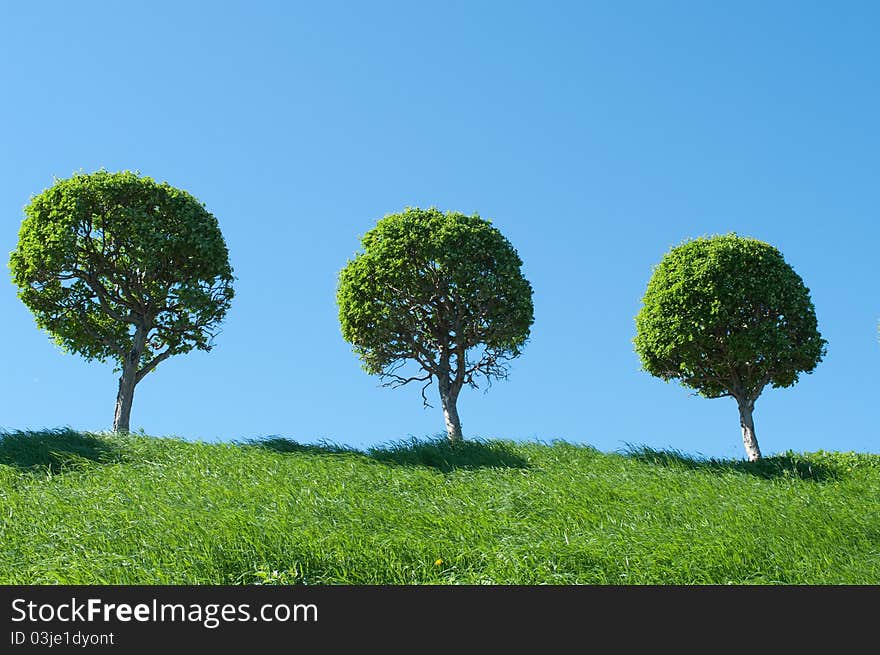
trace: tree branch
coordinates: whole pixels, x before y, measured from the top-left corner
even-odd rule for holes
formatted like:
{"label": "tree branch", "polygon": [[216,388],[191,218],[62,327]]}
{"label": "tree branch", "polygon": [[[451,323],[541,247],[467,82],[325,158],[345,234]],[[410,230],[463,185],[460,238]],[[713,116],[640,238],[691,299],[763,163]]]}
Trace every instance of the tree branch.
{"label": "tree branch", "polygon": [[96,330],[90,324],[90,319],[82,307],[76,307],[76,311],[80,316],[82,320],[81,325],[88,334],[106,346],[121,358],[126,357],[126,351],[110,338]]}
{"label": "tree branch", "polygon": [[421,389],[421,394],[424,407],[433,407],[429,403],[425,392],[432,382],[433,377],[433,373],[428,372],[423,376],[415,376],[405,377],[396,375],[393,371],[399,369],[404,363],[402,362],[390,370],[380,374],[382,379],[391,378],[389,382],[385,382],[380,386],[392,388],[398,388],[412,382],[425,382]]}
{"label": "tree branch", "polygon": [[[77,270],[76,274],[81,279],[94,291],[102,308],[109,316],[115,320],[132,324],[136,324],[137,320],[130,306],[125,303],[121,298],[113,298],[109,292],[97,278],[84,271]],[[129,311],[128,315],[123,315],[119,313],[108,304],[112,301],[122,305],[128,307]]]}
{"label": "tree branch", "polygon": [[174,354],[173,349],[170,347],[160,354],[156,356],[138,371],[135,376],[135,383],[139,383],[147,374],[153,370],[163,361]]}

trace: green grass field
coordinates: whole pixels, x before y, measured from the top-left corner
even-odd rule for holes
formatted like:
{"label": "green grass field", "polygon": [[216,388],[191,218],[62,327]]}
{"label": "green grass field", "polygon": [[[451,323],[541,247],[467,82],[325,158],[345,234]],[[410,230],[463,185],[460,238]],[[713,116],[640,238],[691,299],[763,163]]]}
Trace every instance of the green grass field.
{"label": "green grass field", "polygon": [[0,582],[7,584],[373,584],[880,584],[880,455],[841,453],[786,454],[755,463],[694,459],[678,453],[639,450],[617,455],[565,443],[468,442],[452,450],[443,440],[399,443],[362,452],[340,447],[304,445],[280,439],[238,444],[211,444],[145,437],[86,434],[62,430],[33,433],[4,433],[0,440]]}

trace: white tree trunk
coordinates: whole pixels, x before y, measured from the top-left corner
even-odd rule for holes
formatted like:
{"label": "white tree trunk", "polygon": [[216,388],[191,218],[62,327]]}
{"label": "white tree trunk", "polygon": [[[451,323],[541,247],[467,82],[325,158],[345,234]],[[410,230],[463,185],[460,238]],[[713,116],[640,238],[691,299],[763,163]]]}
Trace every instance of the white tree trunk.
{"label": "white tree trunk", "polygon": [[461,441],[463,437],[460,420],[457,410],[457,399],[459,390],[455,388],[449,381],[441,378],[438,383],[446,428],[449,441],[453,445]]}
{"label": "white tree trunk", "polygon": [[130,431],[130,417],[135,387],[137,383],[137,373],[141,357],[145,348],[147,330],[139,326],[135,332],[131,348],[123,364],[122,373],[119,384],[113,423],[113,431],[126,433]]}
{"label": "white tree trunk", "polygon": [[744,445],[749,461],[758,461],[762,456],[755,433],[753,417],[754,402],[743,398],[737,398],[739,410],[743,441]]}

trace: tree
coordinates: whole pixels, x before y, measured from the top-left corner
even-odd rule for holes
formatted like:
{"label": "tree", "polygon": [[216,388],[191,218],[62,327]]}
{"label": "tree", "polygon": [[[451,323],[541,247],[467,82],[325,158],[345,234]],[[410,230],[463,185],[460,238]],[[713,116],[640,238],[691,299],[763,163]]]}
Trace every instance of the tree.
{"label": "tree", "polygon": [[128,171],[113,173],[104,170],[56,181],[54,185],[33,197],[26,208],[17,248],[11,255],[10,267],[22,301],[33,311],[38,326],[48,331],[65,351],[79,353],[88,360],[115,360],[121,370],[113,426],[114,431],[128,432],[135,386],[168,357],[195,349],[209,351],[216,326],[224,318],[233,297],[232,275],[227,248],[215,217],[189,193]]}
{"label": "tree", "polygon": [[803,281],[775,247],[757,240],[729,234],[692,240],[670,250],[654,270],[636,320],[635,348],[646,371],[665,380],[676,379],[706,398],[733,397],[738,404],[744,446],[749,460],[758,460],[761,455],[754,429],[753,414],[755,402],[767,384],[774,388],[789,387],[796,383],[800,373],[811,373],[825,355],[825,343],[818,330],[814,307]]}
{"label": "tree", "polygon": [[[340,272],[337,298],[342,334],[362,360],[365,371],[382,376],[384,386],[396,387],[412,382],[423,382],[422,396],[427,407],[426,390],[436,378],[448,436],[452,445],[461,440],[462,432],[457,407],[458,394],[465,385],[477,387],[477,379],[484,378],[486,382],[507,377],[509,360],[519,356],[528,338],[533,318],[532,288],[521,272],[522,261],[510,243],[490,222],[479,217],[431,209],[407,208],[404,212],[386,216],[362,238],[363,250]],[[401,374],[406,364],[418,367],[410,374]]]}

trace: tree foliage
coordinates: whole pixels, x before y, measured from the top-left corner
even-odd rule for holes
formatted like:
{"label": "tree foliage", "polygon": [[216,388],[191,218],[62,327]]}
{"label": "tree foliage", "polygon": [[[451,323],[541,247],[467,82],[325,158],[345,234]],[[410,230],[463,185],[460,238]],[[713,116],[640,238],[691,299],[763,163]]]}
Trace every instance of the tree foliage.
{"label": "tree foliage", "polygon": [[[363,249],[340,273],[337,297],[342,334],[362,360],[365,371],[385,377],[392,386],[420,380],[427,387],[435,377],[442,388],[447,385],[455,398],[463,385],[477,386],[477,379],[506,378],[508,361],[519,355],[528,338],[533,318],[532,288],[521,272],[522,261],[510,243],[490,222],[479,217],[432,209],[407,208],[404,212],[386,216],[362,238]],[[422,372],[408,376],[398,372],[408,362],[415,362]]]}
{"label": "tree foliage", "polygon": [[227,248],[215,217],[189,193],[128,171],[115,173],[102,171],[61,180],[32,198],[25,211],[17,249],[11,254],[10,267],[22,301],[31,309],[39,326],[49,332],[64,350],[78,353],[90,360],[116,360],[122,369],[134,367],[134,384],[168,357],[195,349],[210,350],[217,325],[224,318],[233,297],[232,275]]}
{"label": "tree foliage", "polygon": [[811,373],[824,356],[826,343],[819,333],[814,307],[808,289],[777,249],[761,241],[729,234],[695,239],[672,249],[655,268],[636,319],[637,333],[633,343],[646,371],[665,380],[675,379],[708,398],[728,396],[741,397],[753,403],[767,384],[775,388],[793,386],[801,373]]}

